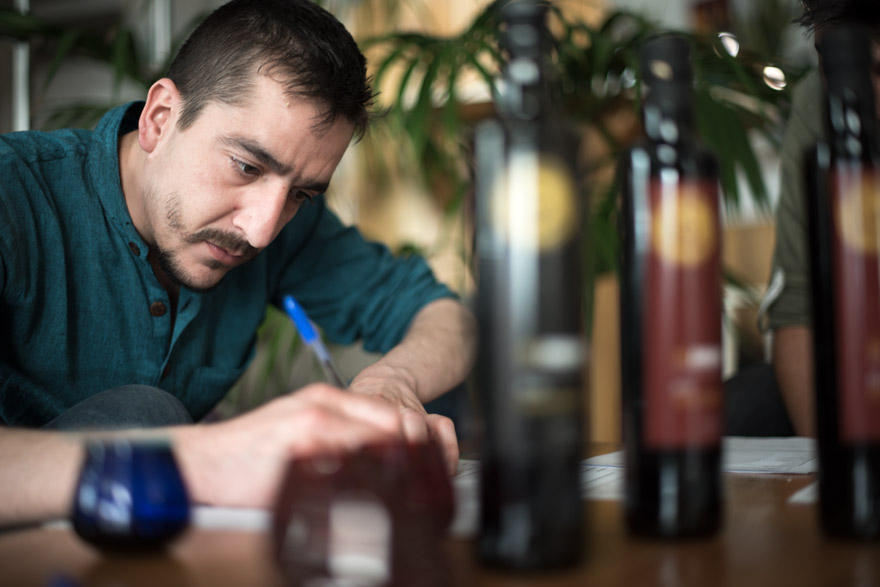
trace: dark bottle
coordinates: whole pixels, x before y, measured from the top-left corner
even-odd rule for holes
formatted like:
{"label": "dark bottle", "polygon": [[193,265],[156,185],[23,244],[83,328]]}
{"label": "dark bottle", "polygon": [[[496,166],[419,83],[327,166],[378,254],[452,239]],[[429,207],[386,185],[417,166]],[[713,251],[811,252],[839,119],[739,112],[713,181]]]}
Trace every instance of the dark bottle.
{"label": "dark bottle", "polygon": [[871,62],[869,33],[859,27],[847,26],[824,31],[818,46],[826,83],[827,138],[807,154],[805,165],[811,266],[816,415],[819,456],[819,508],[822,528],[829,535],[866,538],[880,538],[880,175],[877,168],[880,161],[874,95],[870,78]]}
{"label": "dark bottle", "polygon": [[716,159],[698,142],[694,131],[692,78],[689,45],[684,38],[668,34],[648,39],[641,51],[644,138],[626,152],[621,161],[622,178],[620,303],[621,317],[621,374],[625,456],[625,513],[628,530],[634,534],[670,538],[696,537],[712,534],[719,528],[722,519],[720,462],[722,427],[720,234]]}
{"label": "dark bottle", "polygon": [[582,551],[583,505],[579,490],[579,464],[583,447],[582,414],[585,350],[582,322],[584,298],[582,243],[585,207],[576,187],[575,169],[578,141],[555,108],[547,60],[552,40],[545,24],[547,3],[515,1],[503,8],[504,38],[509,57],[503,76],[497,119],[483,123],[476,132],[477,249],[479,278],[478,309],[480,328],[479,358],[475,374],[484,422],[481,479],[481,525],[478,542],[482,561],[511,569],[555,568],[576,563]]}

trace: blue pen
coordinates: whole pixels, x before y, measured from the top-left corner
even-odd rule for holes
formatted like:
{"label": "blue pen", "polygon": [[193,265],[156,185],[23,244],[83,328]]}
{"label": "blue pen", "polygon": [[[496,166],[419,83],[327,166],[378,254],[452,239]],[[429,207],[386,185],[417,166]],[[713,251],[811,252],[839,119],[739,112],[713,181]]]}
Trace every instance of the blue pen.
{"label": "blue pen", "polygon": [[347,387],[333,365],[330,354],[302,307],[290,294],[283,297],[283,305],[288,315],[292,320],[305,344],[310,348],[316,357],[325,375],[330,382],[342,389]]}

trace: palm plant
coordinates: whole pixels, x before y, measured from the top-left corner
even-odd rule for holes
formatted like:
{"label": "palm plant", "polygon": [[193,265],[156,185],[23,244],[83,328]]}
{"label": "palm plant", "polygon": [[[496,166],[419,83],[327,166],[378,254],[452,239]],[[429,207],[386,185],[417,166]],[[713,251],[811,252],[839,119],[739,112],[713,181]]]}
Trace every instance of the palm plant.
{"label": "palm plant", "polygon": [[[504,62],[499,23],[500,9],[507,0],[497,0],[488,5],[462,33],[448,38],[410,32],[394,32],[364,40],[365,50],[379,54],[374,75],[376,86],[382,88],[390,71],[402,72],[391,91],[393,95],[384,126],[374,137],[384,141],[387,136],[406,136],[413,168],[419,171],[428,185],[452,184],[444,202],[451,213],[457,213],[473,182],[466,162],[470,160],[469,130],[473,121],[462,117],[464,105],[459,97],[459,81],[468,76],[485,85],[486,94],[495,96],[498,73]],[[615,117],[628,113],[636,120],[640,102],[638,49],[645,38],[660,31],[658,27],[635,13],[612,11],[598,27],[568,17],[552,3],[550,27],[555,41],[553,55],[562,105],[573,122],[600,139],[598,149],[588,154],[581,187],[592,199],[589,222],[592,230],[592,246],[598,271],[615,269],[617,233],[614,220],[618,189],[614,168],[620,153],[634,136],[621,136],[611,128]],[[773,89],[765,83],[763,69],[770,57],[743,50],[734,58],[716,35],[681,32],[692,42],[696,85],[696,110],[698,129],[704,141],[720,158],[720,184],[729,211],[736,211],[742,198],[737,176],[743,175],[757,205],[767,207],[767,190],[749,135],[757,130],[777,145],[779,124],[789,107],[790,92]],[[804,74],[803,68],[780,65],[790,83]]]}

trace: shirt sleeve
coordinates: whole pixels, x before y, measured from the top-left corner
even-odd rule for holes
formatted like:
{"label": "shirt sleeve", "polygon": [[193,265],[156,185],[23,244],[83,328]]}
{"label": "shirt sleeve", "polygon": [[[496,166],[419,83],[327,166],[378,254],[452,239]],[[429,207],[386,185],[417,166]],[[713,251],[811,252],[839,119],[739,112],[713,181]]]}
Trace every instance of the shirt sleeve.
{"label": "shirt sleeve", "polygon": [[773,259],[773,274],[770,281],[777,286],[769,290],[764,302],[767,309],[768,327],[774,329],[784,326],[805,325],[810,324],[809,267],[804,177],[804,157],[806,150],[815,144],[823,135],[822,91],[821,79],[817,70],[807,75],[794,91],[792,107],[782,145],[781,156],[780,198],[776,212],[776,244]]}
{"label": "shirt sleeve", "polygon": [[[13,260],[10,255],[16,250],[13,246],[16,240],[17,225],[13,222],[14,214],[12,207],[9,184],[11,183],[10,178],[4,177],[0,184],[0,309],[2,309],[2,301],[6,295],[6,290],[9,283],[9,273]],[[10,156],[6,153],[2,135],[0,136],[0,162]],[[0,315],[0,321],[4,318]],[[9,175],[8,171],[5,175]]]}
{"label": "shirt sleeve", "polygon": [[[35,208],[21,194],[30,189],[34,189],[33,179],[29,177],[26,164],[12,148],[8,147],[5,135],[0,137],[0,166],[4,175],[0,181],[0,313],[7,312],[12,301],[24,294],[25,286],[21,283],[23,276],[28,275],[25,269],[26,257],[33,261],[33,240],[39,232],[38,215]],[[0,326],[5,327],[5,316],[0,315]]]}
{"label": "shirt sleeve", "polygon": [[[387,352],[403,338],[410,323],[420,309],[430,302],[443,297],[455,297],[455,293],[437,280],[424,259],[415,255],[396,257],[382,244],[365,240],[356,228],[344,225],[326,206],[323,198],[318,198],[309,205],[310,227],[308,235],[291,248],[295,250],[287,262],[279,283],[272,296],[272,303],[280,308],[283,295],[290,293],[300,302],[312,320],[322,328],[326,337],[335,343],[348,344],[360,339],[366,351]],[[291,223],[290,228],[295,232],[304,228]]]}

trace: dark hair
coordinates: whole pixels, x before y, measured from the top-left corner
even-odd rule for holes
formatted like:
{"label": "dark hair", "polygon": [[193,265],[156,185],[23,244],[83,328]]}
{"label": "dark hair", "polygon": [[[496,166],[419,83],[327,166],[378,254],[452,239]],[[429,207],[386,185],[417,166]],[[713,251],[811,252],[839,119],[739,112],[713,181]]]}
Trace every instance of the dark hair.
{"label": "dark hair", "polygon": [[876,0],[801,0],[804,12],[794,22],[803,26],[811,32],[815,32],[829,26],[845,22],[859,22],[870,28],[875,39],[880,31],[880,2]]}
{"label": "dark hair", "polygon": [[214,11],[192,32],[173,60],[167,74],[181,93],[183,104],[179,127],[184,130],[193,123],[208,102],[215,101],[238,106],[249,97],[257,73],[271,74],[285,86],[285,92],[294,97],[314,100],[323,107],[323,113],[316,122],[316,128],[329,128],[341,115],[354,126],[356,138],[362,136],[368,124],[374,97],[366,71],[366,60],[351,35],[335,17],[309,0],[233,0]]}

